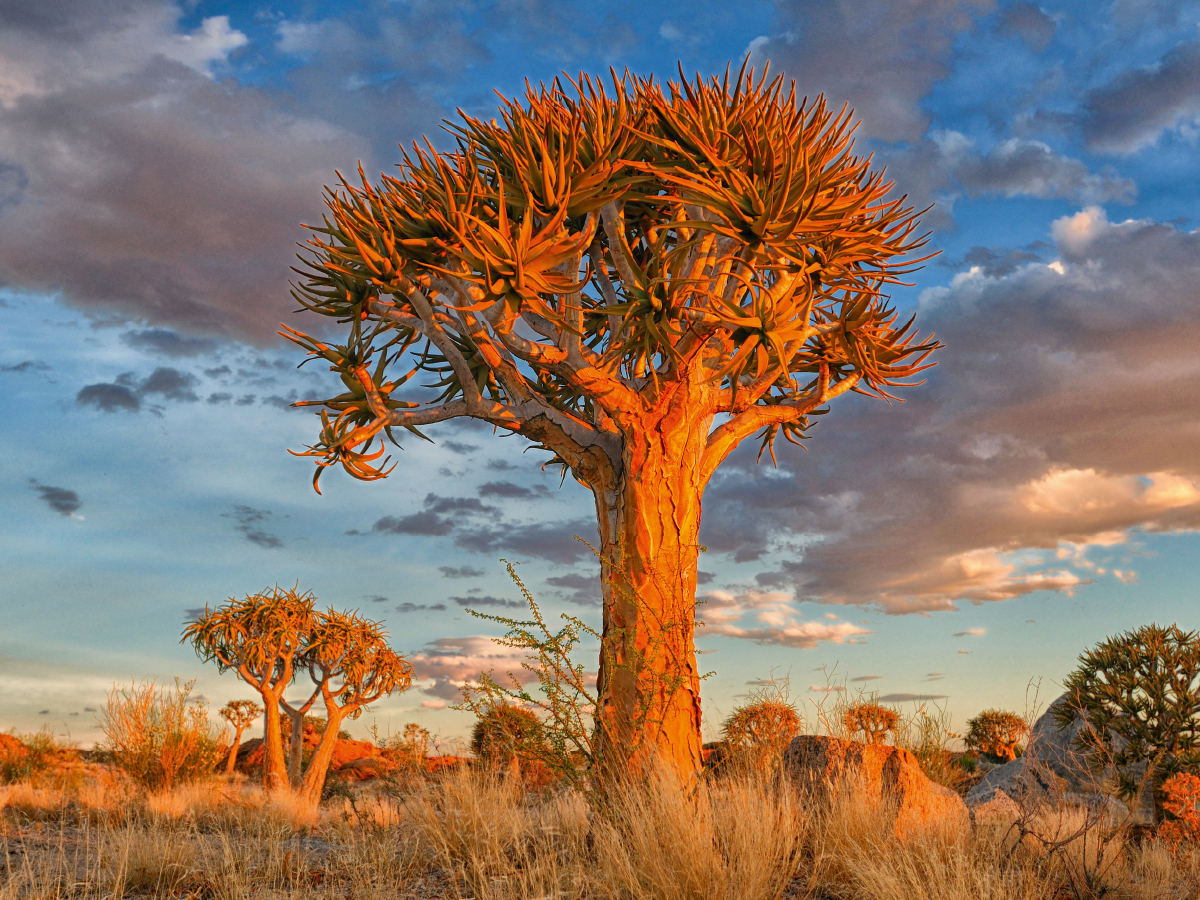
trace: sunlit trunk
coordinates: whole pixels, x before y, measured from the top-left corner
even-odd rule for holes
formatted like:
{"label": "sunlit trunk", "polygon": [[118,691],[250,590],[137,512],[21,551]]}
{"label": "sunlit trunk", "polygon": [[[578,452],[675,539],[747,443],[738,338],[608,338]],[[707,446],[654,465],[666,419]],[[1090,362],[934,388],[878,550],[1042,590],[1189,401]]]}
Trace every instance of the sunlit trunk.
{"label": "sunlit trunk", "polygon": [[270,692],[264,690],[263,695],[264,704],[263,775],[264,788],[269,791],[284,790],[288,785],[288,777],[282,750],[282,736],[278,697]]}
{"label": "sunlit trunk", "polygon": [[315,807],[320,801],[329,768],[336,746],[341,724],[345,715],[344,708],[326,702],[327,720],[324,732],[308,764],[299,793],[305,802]]}
{"label": "sunlit trunk", "polygon": [[227,761],[225,775],[231,778],[234,772],[241,738],[244,731],[244,726],[239,726],[235,728],[235,737],[232,743]]}
{"label": "sunlit trunk", "polygon": [[604,588],[604,645],[599,673],[601,761],[641,772],[655,757],[675,771],[686,785],[701,768],[701,704],[694,643],[699,528],[703,487],[701,460],[711,420],[681,389],[672,402],[647,414],[640,426],[624,439],[622,466],[615,483],[595,492],[600,529]]}

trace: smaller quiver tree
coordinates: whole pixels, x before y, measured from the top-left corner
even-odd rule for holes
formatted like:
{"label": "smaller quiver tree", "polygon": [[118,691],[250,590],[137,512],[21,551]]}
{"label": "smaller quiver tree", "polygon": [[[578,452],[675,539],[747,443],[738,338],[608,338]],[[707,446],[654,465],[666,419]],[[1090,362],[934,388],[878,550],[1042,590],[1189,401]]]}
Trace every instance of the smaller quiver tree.
{"label": "smaller quiver tree", "polygon": [[882,745],[888,733],[895,731],[899,723],[899,714],[896,710],[882,705],[875,701],[855,703],[845,710],[844,719],[846,727],[851,734],[862,734],[865,742],[875,745]]}
{"label": "smaller quiver tree", "polygon": [[750,702],[735,709],[722,725],[722,735],[728,743],[731,757],[756,770],[766,770],[778,763],[794,737],[798,735],[802,727],[801,717],[784,692],[778,689],[771,692],[752,695]]}
{"label": "smaller quiver tree", "polygon": [[416,723],[410,722],[403,727],[403,745],[418,768],[424,767],[428,754],[428,747],[431,736],[429,730]]}
{"label": "smaller quiver tree", "polygon": [[235,700],[227,703],[218,713],[222,718],[229,722],[234,729],[235,733],[227,760],[225,774],[232,777],[235,767],[242,734],[249,725],[262,714],[262,707],[250,700]]}
{"label": "smaller quiver tree", "polygon": [[319,803],[342,723],[347,718],[357,718],[369,704],[395,691],[403,691],[411,686],[414,670],[412,664],[388,647],[386,631],[380,623],[362,618],[355,612],[345,613],[330,609],[318,615],[303,652],[302,662],[317,687],[326,711],[326,726],[305,772],[300,790],[301,796],[312,805]]}
{"label": "smaller quiver tree", "polygon": [[280,703],[283,692],[294,678],[296,655],[305,644],[314,623],[314,596],[277,586],[239,600],[232,598],[212,611],[206,606],[203,614],[185,626],[182,641],[190,642],[203,660],[217,663],[220,672],[231,670],[263,696],[264,738],[263,782],[268,791],[287,787],[288,778],[282,750],[280,719]]}
{"label": "smaller quiver tree", "polygon": [[984,711],[967,721],[968,731],[964,740],[968,747],[986,755],[1007,761],[1016,760],[1019,742],[1030,731],[1027,722],[1020,716],[1012,712],[990,709]]}
{"label": "smaller quiver tree", "polygon": [[1118,795],[1133,801],[1145,787],[1150,789],[1157,822],[1163,817],[1162,783],[1175,773],[1200,773],[1200,639],[1195,631],[1184,632],[1174,624],[1167,626],[1152,624],[1109,638],[1079,657],[1080,666],[1064,681],[1068,701],[1054,712],[1061,727],[1067,727],[1080,714],[1089,725],[1080,729],[1075,740],[1094,768],[1113,767]]}
{"label": "smaller quiver tree", "polygon": [[519,773],[521,758],[541,758],[540,747],[544,740],[541,721],[533,711],[512,704],[500,702],[494,705],[483,715],[478,718],[472,730],[470,746],[477,758],[490,768],[507,768]]}

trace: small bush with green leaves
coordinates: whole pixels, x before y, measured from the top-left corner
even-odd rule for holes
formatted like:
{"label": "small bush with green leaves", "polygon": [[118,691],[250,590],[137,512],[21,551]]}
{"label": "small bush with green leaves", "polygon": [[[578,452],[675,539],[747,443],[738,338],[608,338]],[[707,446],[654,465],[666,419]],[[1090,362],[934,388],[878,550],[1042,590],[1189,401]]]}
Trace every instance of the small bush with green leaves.
{"label": "small bush with green leaves", "polygon": [[1020,716],[1011,712],[992,709],[988,709],[967,721],[968,731],[964,739],[967,747],[994,759],[1008,761],[1016,760],[1020,742],[1029,730],[1027,722]]}
{"label": "small bush with green leaves", "polygon": [[1076,740],[1096,768],[1111,766],[1115,772],[1117,792],[1128,800],[1136,797],[1144,785],[1152,789],[1157,811],[1162,812],[1162,783],[1175,773],[1200,773],[1200,639],[1195,632],[1182,631],[1177,625],[1163,626],[1152,624],[1109,638],[1081,655],[1079,667],[1065,680],[1068,700],[1055,714],[1060,726],[1067,727],[1078,714],[1085,718],[1089,726],[1080,730]]}
{"label": "small bush with green leaves", "polygon": [[847,730],[854,735],[861,734],[865,742],[877,745],[883,744],[887,734],[896,730],[900,720],[899,712],[875,701],[867,701],[851,705],[844,711],[844,719]]}
{"label": "small bush with green leaves", "polygon": [[516,759],[538,758],[543,740],[541,722],[538,716],[530,710],[511,704],[497,704],[477,720],[472,730],[470,745],[471,749],[479,759],[492,766],[506,766]]}

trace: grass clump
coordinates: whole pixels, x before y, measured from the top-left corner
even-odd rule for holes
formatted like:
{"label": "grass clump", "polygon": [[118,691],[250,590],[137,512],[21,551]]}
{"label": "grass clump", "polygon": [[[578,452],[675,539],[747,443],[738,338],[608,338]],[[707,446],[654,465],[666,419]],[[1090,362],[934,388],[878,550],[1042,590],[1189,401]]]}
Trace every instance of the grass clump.
{"label": "grass clump", "polygon": [[153,681],[132,684],[128,687],[114,687],[109,693],[101,724],[104,739],[100,746],[110,761],[126,773],[138,784],[151,789],[168,789],[179,783],[211,777],[217,764],[226,756],[228,750],[221,728],[209,721],[207,705],[191,697],[194,681],[180,682],[177,678],[173,687],[158,688]]}

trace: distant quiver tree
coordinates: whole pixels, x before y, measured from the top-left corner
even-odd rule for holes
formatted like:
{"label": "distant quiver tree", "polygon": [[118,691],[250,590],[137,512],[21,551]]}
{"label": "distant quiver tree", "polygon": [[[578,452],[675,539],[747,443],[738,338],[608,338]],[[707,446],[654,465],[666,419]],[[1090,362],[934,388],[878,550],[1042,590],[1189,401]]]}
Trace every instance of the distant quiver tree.
{"label": "distant quiver tree", "polygon": [[[312,806],[319,802],[343,720],[358,717],[367,705],[393,692],[406,690],[412,683],[413,665],[390,648],[382,624],[361,617],[357,612],[317,611],[313,594],[276,587],[208,609],[185,627],[183,637],[205,661],[214,661],[222,671],[231,670],[262,694],[264,718],[264,784],[270,791],[292,787]],[[296,724],[294,710],[310,708],[317,698],[323,702],[327,722],[306,769],[300,772],[300,753],[295,753],[294,775],[290,779],[282,748],[281,711],[293,716],[292,748],[296,750],[303,736],[303,718]],[[313,686],[309,699],[299,706],[285,702],[283,695],[300,673],[307,673]]]}
{"label": "distant quiver tree", "polygon": [[992,709],[988,709],[967,720],[968,730],[964,740],[967,747],[1003,760],[1012,761],[1017,758],[1016,753],[1020,741],[1029,732],[1029,727],[1025,719],[1013,712]]}
{"label": "distant quiver tree", "polygon": [[242,735],[247,727],[263,713],[262,707],[250,700],[235,700],[229,702],[219,710],[219,715],[231,724],[235,732],[230,748],[225,771],[227,776],[232,776],[235,767]]}
{"label": "distant quiver tree", "polygon": [[593,493],[598,519],[604,602],[597,722],[600,742],[634,764],[656,753],[688,777],[701,765],[700,696],[693,642],[700,499],[715,470],[743,440],[757,434],[760,459],[782,437],[796,444],[828,402],[851,391],[882,397],[925,367],[935,347],[889,306],[886,290],[918,263],[917,215],[852,145],[852,113],[796,98],[795,86],[744,69],[736,76],[667,84],[613,73],[611,88],[588,77],[528,89],[521,100],[504,100],[498,120],[463,119],[447,126],[458,143],[449,153],[414,145],[394,173],[371,183],[363,173],[328,190],[325,223],[314,229],[293,295],[305,309],[343,324],[345,343],[328,342],[285,326],[282,333],[339,374],[346,391],[322,402],[320,438],[307,451],[321,471],[336,464],[363,481],[390,474],[384,439],[461,416],[526,436]]}
{"label": "distant quiver tree", "polygon": [[264,787],[268,790],[284,789],[289,783],[282,749],[280,712],[283,694],[295,677],[298,659],[314,623],[314,597],[309,593],[275,587],[234,599],[212,610],[207,607],[199,617],[185,626],[182,640],[190,642],[201,659],[216,663],[220,671],[233,670],[245,683],[259,691],[263,701],[264,725],[262,770]]}

